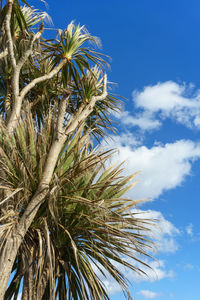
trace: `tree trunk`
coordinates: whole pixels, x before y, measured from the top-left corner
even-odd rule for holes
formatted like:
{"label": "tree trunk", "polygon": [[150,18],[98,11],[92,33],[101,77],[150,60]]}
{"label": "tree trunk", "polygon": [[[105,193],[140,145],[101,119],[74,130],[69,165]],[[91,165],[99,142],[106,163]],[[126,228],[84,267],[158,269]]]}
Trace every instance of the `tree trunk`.
{"label": "tree trunk", "polygon": [[19,222],[15,227],[8,235],[6,241],[4,245],[2,245],[2,250],[0,254],[0,287],[1,285],[0,294],[0,300],[3,300],[11,273],[14,262],[17,255],[18,250],[25,235],[35,216],[48,191],[47,189],[41,191],[36,193],[33,197],[24,214]]}
{"label": "tree trunk", "polygon": [[21,243],[22,237],[21,237],[11,230],[11,231],[8,236],[4,246],[3,245],[3,250],[1,254],[0,261],[0,287],[1,285],[0,292],[0,300],[3,300],[10,276],[12,269],[18,250]]}
{"label": "tree trunk", "polygon": [[[48,155],[43,173],[40,184],[35,194],[32,198],[27,207],[22,217],[16,225],[14,229],[8,234],[7,239],[0,254],[0,284],[1,288],[0,293],[0,300],[3,300],[4,296],[7,286],[9,278],[11,274],[13,265],[19,248],[23,239],[31,224],[39,208],[49,191],[49,184],[51,180],[57,160],[64,143],[66,139],[66,135],[68,135],[72,133],[78,128],[80,124],[83,124],[93,109],[96,102],[104,99],[107,95],[107,77],[108,76],[104,75],[102,95],[97,96],[93,96],[89,104],[86,104],[84,108],[79,110],[70,120],[64,129],[58,128],[62,132],[57,132],[57,136],[52,144]],[[58,117],[59,122],[58,127],[62,127],[64,116],[61,111]],[[28,89],[28,87],[32,84],[30,83],[23,89],[25,93]],[[61,63],[56,67],[61,69]],[[62,66],[66,63],[62,60]],[[12,123],[10,128],[14,128]],[[35,84],[34,80],[31,82]]]}

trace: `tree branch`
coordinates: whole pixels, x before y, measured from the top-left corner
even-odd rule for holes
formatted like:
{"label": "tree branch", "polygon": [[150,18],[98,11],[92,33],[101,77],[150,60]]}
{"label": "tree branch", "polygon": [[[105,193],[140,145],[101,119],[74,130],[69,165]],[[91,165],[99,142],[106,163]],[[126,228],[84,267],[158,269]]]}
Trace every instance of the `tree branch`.
{"label": "tree branch", "polygon": [[68,125],[65,130],[65,135],[67,135],[74,131],[78,126],[80,124],[84,121],[86,120],[86,119],[92,111],[97,101],[99,101],[104,100],[107,96],[107,75],[105,74],[103,78],[103,85],[102,94],[97,96],[93,96],[89,103],[85,106],[86,107],[80,110],[82,111],[78,111],[70,120]]}
{"label": "tree branch", "polygon": [[35,87],[36,84],[50,79],[60,71],[63,66],[64,66],[67,61],[67,59],[65,58],[48,74],[42,76],[35,79],[23,88],[19,95],[22,100],[28,92],[34,87]]}
{"label": "tree branch", "polygon": [[18,62],[16,68],[19,73],[21,69],[24,64],[28,58],[32,53],[33,52],[33,48],[34,42],[40,38],[42,33],[44,29],[44,26],[42,25],[37,33],[33,35],[32,39],[31,40],[28,48],[24,53]]}
{"label": "tree branch", "polygon": [[55,166],[57,162],[58,156],[63,146],[66,139],[66,135],[70,134],[83,123],[92,111],[97,101],[105,99],[107,95],[107,76],[105,73],[103,80],[103,87],[102,94],[98,96],[93,96],[90,102],[91,103],[86,104],[84,109],[80,108],[76,114],[71,118],[69,122],[64,129],[62,134],[60,134],[60,138],[55,140],[53,143],[48,156],[45,166],[41,181],[41,186],[44,188],[49,185]]}
{"label": "tree branch", "polygon": [[19,81],[20,73],[21,69],[28,58],[32,53],[33,51],[33,46],[35,41],[40,38],[41,35],[43,31],[44,26],[41,26],[41,28],[32,38],[29,44],[29,46],[20,59],[13,70],[12,75],[12,82],[11,80],[12,86],[12,93],[13,107],[12,111],[8,120],[8,124],[12,124],[7,126],[9,127],[8,128],[9,132],[12,131],[15,125],[15,120],[19,117],[21,109],[22,102],[24,97],[20,98],[19,91]]}
{"label": "tree branch", "polygon": [[59,140],[60,135],[63,134],[63,127],[64,119],[66,111],[66,108],[67,102],[70,96],[70,94],[63,96],[62,100],[61,98],[60,101],[58,112],[57,125],[56,131],[57,129],[57,137]]}
{"label": "tree branch", "polygon": [[10,55],[11,63],[14,70],[16,66],[16,61],[14,53],[14,47],[12,37],[11,35],[10,24],[11,17],[13,4],[13,0],[8,0],[7,3],[7,13],[5,19],[5,31],[7,36],[8,48],[8,54]]}
{"label": "tree branch", "polygon": [[[93,109],[96,102],[104,99],[107,95],[107,79],[106,75],[104,76],[102,93],[101,95],[92,97],[90,103],[86,104],[84,109],[79,110],[74,117],[72,117],[69,123],[63,131],[63,133],[59,139],[55,138],[50,149],[40,183],[36,192],[33,196],[20,220],[16,225],[15,232],[11,232],[7,239],[6,244],[4,248],[6,251],[6,256],[4,261],[6,261],[2,268],[2,274],[7,274],[11,272],[14,261],[21,243],[36,214],[40,206],[49,192],[49,184],[52,178],[53,173],[57,162],[58,157],[66,139],[66,134],[71,134],[80,124],[84,122]],[[3,282],[3,286],[2,293],[0,289],[0,299],[3,299],[4,291],[7,285],[9,277],[6,277]],[[0,279],[4,278],[0,274]]]}
{"label": "tree branch", "polygon": [[9,133],[11,133],[13,130],[15,126],[16,122],[20,115],[21,108],[22,102],[27,93],[38,83],[51,79],[52,77],[58,73],[65,64],[67,60],[65,59],[63,59],[50,73],[42,76],[35,79],[23,88],[21,92],[15,101],[13,107],[10,117],[7,123],[7,128]]}

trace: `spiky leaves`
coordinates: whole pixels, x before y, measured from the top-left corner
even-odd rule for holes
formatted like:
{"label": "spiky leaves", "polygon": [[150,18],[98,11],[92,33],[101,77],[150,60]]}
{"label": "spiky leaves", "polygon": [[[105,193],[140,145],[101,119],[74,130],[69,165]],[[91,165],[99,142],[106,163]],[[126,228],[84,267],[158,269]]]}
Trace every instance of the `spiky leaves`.
{"label": "spiky leaves", "polygon": [[[99,270],[103,275],[107,271],[121,286],[125,294],[129,296],[127,283],[123,274],[116,265],[123,265],[137,272],[143,272],[134,266],[134,262],[144,255],[148,255],[147,251],[150,244],[144,233],[146,228],[146,220],[135,218],[130,210],[138,203],[121,197],[131,187],[129,183],[135,175],[126,178],[122,176],[120,167],[103,168],[105,161],[110,157],[111,153],[97,150],[90,150],[88,137],[77,132],[73,137],[67,140],[59,157],[50,186],[50,190],[26,235],[24,241],[19,250],[13,270],[17,274],[10,283],[5,299],[9,299],[12,295],[16,294],[17,287],[24,277],[24,294],[27,287],[32,291],[33,299],[47,299],[51,298],[66,299],[109,299],[103,283],[94,269]],[[30,115],[17,125],[15,135],[11,138],[2,132],[0,143],[5,152],[0,161],[7,176],[7,186],[13,193],[7,201],[13,206],[14,216],[6,216],[4,208],[1,212],[1,218],[4,229],[0,240],[6,239],[6,230],[9,230],[10,222],[17,222],[20,218],[36,189],[44,166],[47,153],[52,141],[55,131],[53,118],[50,114],[44,126],[40,131],[34,129],[35,125]],[[5,201],[0,205],[3,208],[9,203]],[[36,279],[31,282],[31,275]]]}
{"label": "spiky leaves", "polygon": [[[101,54],[95,51],[94,45],[98,45],[98,39],[90,35],[87,31],[84,26],[75,25],[73,22],[69,24],[66,30],[58,32],[58,38],[50,41],[42,40],[41,37],[42,30],[35,34],[32,29],[33,25],[47,18],[47,14],[38,12],[38,11],[28,7],[21,8],[17,6],[13,6],[12,17],[13,30],[11,30],[11,34],[13,49],[12,53],[15,57],[16,70],[14,71],[8,54],[1,62],[2,73],[1,76],[1,93],[0,110],[4,119],[7,121],[8,127],[11,131],[23,110],[31,109],[39,125],[41,125],[48,109],[48,107],[54,105],[65,92],[70,92],[71,96],[67,106],[67,111],[71,116],[76,112],[79,107],[93,95],[101,93],[102,79],[102,75],[96,66],[103,67],[106,63]],[[87,121],[86,128],[90,127],[96,137],[103,136],[106,130],[113,128],[108,115],[111,109],[117,109],[118,104],[118,100],[109,94],[106,99],[98,102]],[[18,10],[23,17],[24,28],[17,18]],[[1,43],[3,48],[5,36]]]}
{"label": "spiky leaves", "polygon": [[[4,21],[2,25],[3,37],[0,42],[2,50],[0,54],[1,62],[1,99],[0,156],[0,277],[1,284],[0,299],[10,299],[18,296],[20,284],[23,286],[22,299],[109,299],[101,278],[108,273],[120,284],[126,296],[129,297],[127,282],[120,268],[124,266],[138,272],[143,272],[134,265],[144,255],[148,255],[147,251],[151,244],[146,237],[147,221],[135,218],[131,210],[137,202],[122,198],[123,194],[132,186],[129,182],[134,176],[124,178],[119,167],[105,168],[106,161],[112,153],[93,150],[91,138],[92,132],[96,137],[103,136],[103,129],[112,127],[108,115],[110,111],[117,108],[118,102],[107,91],[107,76],[102,73],[103,57],[87,44],[98,42],[83,27],[70,24],[65,31],[59,31],[59,38],[50,41],[42,40],[41,35],[44,29],[42,23],[36,34],[31,28],[38,20],[38,14],[31,8],[22,10],[17,0],[10,0],[4,9]],[[13,276],[5,293],[10,274],[13,269]]]}

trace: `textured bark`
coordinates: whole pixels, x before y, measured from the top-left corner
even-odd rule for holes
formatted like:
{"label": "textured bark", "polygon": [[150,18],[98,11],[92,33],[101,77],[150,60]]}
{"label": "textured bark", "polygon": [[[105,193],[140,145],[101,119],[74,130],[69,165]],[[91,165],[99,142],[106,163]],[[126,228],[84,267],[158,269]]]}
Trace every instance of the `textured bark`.
{"label": "textured bark", "polygon": [[6,290],[9,278],[12,271],[13,264],[15,260],[15,258],[21,242],[21,237],[16,234],[16,232],[11,231],[8,236],[4,246],[3,247],[3,253],[1,253],[0,262],[0,287],[1,285],[0,292],[0,299],[2,300],[4,299],[4,295]]}
{"label": "textured bark", "polygon": [[66,59],[64,59],[48,74],[45,75],[38,78],[36,78],[24,87],[20,93],[18,90],[18,86],[16,89],[16,83],[19,82],[19,75],[18,70],[14,76],[13,74],[12,86],[13,84],[13,90],[15,98],[13,108],[7,123],[7,129],[10,134],[12,133],[16,125],[16,123],[20,116],[23,99],[30,90],[35,87],[36,84],[50,79],[58,73],[66,63]]}
{"label": "textured bark", "polygon": [[29,210],[25,212],[22,218],[19,223],[17,223],[14,229],[8,234],[7,239],[4,245],[3,246],[3,251],[1,252],[0,261],[0,282],[1,286],[0,293],[0,300],[4,300],[4,296],[7,286],[8,282],[17,253],[23,239],[40,206],[48,192],[48,189],[46,189],[42,191],[38,191],[33,198],[29,206]]}
{"label": "textured bark", "polygon": [[[85,122],[85,121],[94,108],[96,102],[105,99],[107,95],[107,79],[105,74],[104,78],[102,94],[101,95],[92,97],[90,103],[85,103],[71,118],[66,126],[64,128],[64,119],[66,107],[66,102],[69,96],[62,100],[59,109],[57,121],[57,134],[51,146],[40,183],[36,192],[33,196],[20,220],[16,222],[8,234],[4,245],[1,245],[0,266],[0,300],[3,300],[12,269],[20,246],[40,206],[49,192],[49,185],[61,150],[66,140],[66,135],[73,134],[76,129]],[[13,42],[10,27],[10,21],[12,12],[13,0],[7,0],[7,13],[5,19],[4,26],[7,39],[7,48],[0,53],[0,59],[9,54],[12,70],[11,92],[12,94],[12,108],[7,121],[7,131],[11,135],[21,114],[22,103],[27,93],[39,83],[50,79],[60,72],[60,71],[67,62],[65,57],[51,72],[33,80],[25,86],[24,86],[20,92],[19,85],[20,71],[30,55],[32,54],[34,42],[41,37],[43,29],[42,26],[38,33],[34,34],[27,49],[17,63],[16,61]],[[33,262],[34,258],[30,256],[29,266],[25,273],[24,280],[23,300],[34,299],[35,295],[33,287]],[[40,294],[37,299],[41,299],[48,281],[48,270],[42,280]],[[8,193],[7,198],[2,198],[3,204],[11,197]]]}
{"label": "textured bark", "polygon": [[10,23],[12,11],[13,4],[13,0],[8,0],[7,3],[7,14],[6,14],[4,26],[7,37],[8,49],[8,53],[10,57],[11,61],[11,62],[13,69],[16,67],[16,61],[14,53],[14,47],[12,38],[11,34]]}

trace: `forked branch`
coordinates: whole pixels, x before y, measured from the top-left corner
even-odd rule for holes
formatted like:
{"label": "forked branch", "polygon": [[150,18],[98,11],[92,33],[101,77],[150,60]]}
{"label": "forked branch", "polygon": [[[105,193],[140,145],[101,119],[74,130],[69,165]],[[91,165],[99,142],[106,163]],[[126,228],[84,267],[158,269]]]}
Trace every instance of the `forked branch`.
{"label": "forked branch", "polygon": [[107,75],[105,74],[103,78],[103,83],[102,94],[97,96],[93,96],[88,104],[86,104],[84,108],[77,112],[70,120],[68,125],[66,126],[65,133],[67,135],[74,131],[80,124],[82,124],[93,110],[94,107],[97,101],[101,101],[105,99],[107,96]]}
{"label": "forked branch", "polygon": [[62,68],[65,64],[67,60],[65,59],[63,59],[50,73],[34,79],[28,84],[24,87],[15,101],[13,106],[13,110],[12,111],[9,119],[7,125],[8,132],[11,133],[13,130],[20,115],[21,110],[22,102],[27,93],[33,88],[34,88],[36,84],[50,79],[58,73]]}
{"label": "forked branch", "polygon": [[41,35],[44,30],[44,26],[43,23],[42,23],[38,32],[32,36],[32,37],[30,41],[28,49],[26,50],[18,62],[16,68],[19,73],[21,69],[24,64],[27,60],[29,56],[33,53],[33,46],[36,40],[40,39]]}

